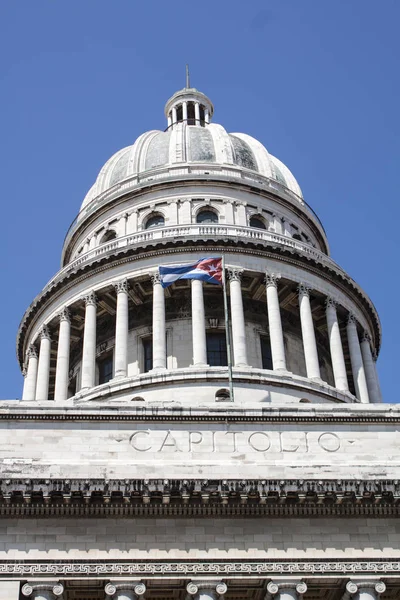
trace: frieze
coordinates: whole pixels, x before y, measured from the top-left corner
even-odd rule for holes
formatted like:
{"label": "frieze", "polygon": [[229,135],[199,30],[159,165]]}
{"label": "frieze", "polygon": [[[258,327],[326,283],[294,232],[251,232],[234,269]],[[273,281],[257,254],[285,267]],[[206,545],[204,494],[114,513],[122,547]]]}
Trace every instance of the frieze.
{"label": "frieze", "polygon": [[56,576],[77,577],[130,577],[155,577],[173,575],[180,577],[187,577],[207,575],[229,577],[242,576],[260,578],[269,578],[273,575],[298,575],[303,577],[318,576],[341,576],[375,574],[382,576],[398,576],[400,572],[400,561],[393,560],[377,561],[289,561],[285,562],[253,561],[241,561],[219,562],[215,561],[193,562],[185,561],[173,562],[161,561],[157,562],[149,560],[142,562],[104,561],[87,561],[81,560],[72,562],[66,561],[1,561],[0,566],[0,578],[52,577]]}

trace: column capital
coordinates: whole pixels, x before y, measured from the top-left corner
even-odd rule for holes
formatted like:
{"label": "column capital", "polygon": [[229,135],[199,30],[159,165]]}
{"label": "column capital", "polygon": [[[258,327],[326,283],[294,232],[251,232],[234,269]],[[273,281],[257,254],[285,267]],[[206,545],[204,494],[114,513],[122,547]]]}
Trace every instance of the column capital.
{"label": "column capital", "polygon": [[376,350],[377,349],[372,349],[371,353],[372,355],[373,361],[376,362],[378,358],[378,354]]}
{"label": "column capital", "polygon": [[299,296],[305,295],[305,296],[309,297],[310,293],[310,292],[312,288],[308,286],[304,283],[300,283],[297,288],[297,289]]}
{"label": "column capital", "polygon": [[264,281],[267,287],[272,286],[276,288],[277,288],[278,281],[281,277],[281,274],[275,273],[268,273],[268,271],[265,275],[265,279]]}
{"label": "column capital", "polygon": [[325,301],[326,307],[327,309],[332,307],[333,308],[336,310],[338,303],[333,297],[327,296]]}
{"label": "column capital", "polygon": [[113,285],[115,289],[117,294],[120,293],[128,293],[129,288],[129,284],[127,280],[128,279],[124,279],[113,283]]}
{"label": "column capital", "polygon": [[31,358],[38,358],[38,353],[36,347],[32,344],[28,346],[27,355],[28,359]]}
{"label": "column capital", "polygon": [[186,590],[189,595],[195,595],[201,590],[208,589],[216,592],[220,596],[224,595],[227,591],[227,586],[224,582],[200,580],[198,581],[192,581],[186,586]]}
{"label": "column capital", "polygon": [[240,268],[233,267],[229,267],[227,268],[228,274],[228,279],[231,281],[237,281],[241,282],[244,270]]}
{"label": "column capital", "polygon": [[267,592],[266,599],[270,598],[284,590],[291,590],[295,591],[300,596],[306,593],[307,589],[306,583],[300,580],[284,580],[280,581],[270,581],[267,586]]}
{"label": "column capital", "polygon": [[355,315],[353,314],[355,313],[349,313],[348,318],[347,324],[350,325],[357,325],[357,320]]}
{"label": "column capital", "polygon": [[51,339],[49,329],[47,325],[43,325],[39,333],[41,340],[44,339]]}
{"label": "column capital", "polygon": [[114,596],[118,591],[128,590],[133,591],[135,595],[140,597],[146,592],[146,588],[145,584],[139,581],[126,581],[116,582],[112,581],[105,585],[104,589],[106,594],[110,596]]}
{"label": "column capital", "polygon": [[95,293],[93,290],[91,291],[82,297],[83,300],[86,306],[91,305],[92,305],[96,306],[97,302],[97,298]]}
{"label": "column capital", "polygon": [[364,331],[362,336],[361,341],[362,342],[366,341],[367,342],[370,344],[371,344],[371,337],[368,332]]}
{"label": "column capital", "polygon": [[154,287],[157,284],[161,284],[161,280],[159,272],[157,270],[157,272],[150,274],[151,281],[152,281]]}
{"label": "column capital", "polygon": [[24,378],[27,376],[28,369],[26,365],[25,364],[22,368],[22,374]]}
{"label": "column capital", "polygon": [[64,586],[60,582],[56,581],[42,581],[37,583],[33,582],[25,583],[21,590],[23,596],[29,597],[35,592],[45,591],[49,591],[56,597],[61,596],[64,591]]}
{"label": "column capital", "polygon": [[63,307],[63,309],[58,313],[58,317],[60,322],[64,321],[71,322],[71,315],[70,311],[68,307]]}
{"label": "column capital", "polygon": [[361,580],[359,581],[349,581],[346,585],[346,590],[343,596],[343,600],[349,600],[353,596],[359,592],[364,589],[370,589],[379,596],[381,594],[385,592],[386,588],[385,583],[380,580]]}

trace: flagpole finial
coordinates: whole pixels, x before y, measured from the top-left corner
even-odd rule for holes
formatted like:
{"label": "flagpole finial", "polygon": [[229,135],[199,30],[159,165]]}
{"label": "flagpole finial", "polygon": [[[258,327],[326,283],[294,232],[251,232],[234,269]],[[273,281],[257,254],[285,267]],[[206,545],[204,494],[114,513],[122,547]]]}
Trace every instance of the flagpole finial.
{"label": "flagpole finial", "polygon": [[189,70],[189,66],[190,65],[186,64],[186,89],[189,89],[190,87],[190,79]]}

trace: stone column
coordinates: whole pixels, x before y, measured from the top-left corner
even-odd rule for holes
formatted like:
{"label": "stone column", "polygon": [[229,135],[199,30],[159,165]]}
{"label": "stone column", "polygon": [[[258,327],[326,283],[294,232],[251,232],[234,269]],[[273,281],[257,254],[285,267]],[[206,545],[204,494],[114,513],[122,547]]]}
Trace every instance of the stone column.
{"label": "stone column", "polygon": [[187,116],[187,101],[184,101],[182,104],[182,109],[183,121],[186,122],[188,117]]}
{"label": "stone column", "polygon": [[175,125],[177,121],[177,111],[176,107],[173,107],[172,110],[172,125]]}
{"label": "stone column", "polygon": [[151,277],[153,284],[153,336],[152,340],[153,346],[153,370],[161,370],[166,368],[166,336],[165,313],[165,299],[164,290],[161,284],[159,274],[155,272]]}
{"label": "stone column", "polygon": [[195,102],[195,107],[194,105],[195,111],[195,123],[196,125],[200,125],[200,106],[198,102]]}
{"label": "stone column", "polygon": [[379,386],[376,377],[376,372],[372,354],[371,349],[371,339],[368,333],[364,332],[364,334],[361,343],[361,350],[367,384],[368,391],[370,402],[374,403],[378,403],[382,400],[380,399]]}
{"label": "stone column", "polygon": [[110,581],[105,587],[105,592],[110,599],[115,600],[136,600],[142,597],[146,591],[146,587],[144,583],[126,580],[118,580],[116,581]]}
{"label": "stone column", "polygon": [[307,590],[307,586],[305,582],[297,579],[287,579],[283,580],[270,581],[267,586],[267,593],[266,598],[272,598],[275,600],[300,600]]}
{"label": "stone column", "polygon": [[94,291],[90,291],[83,299],[85,303],[85,319],[83,343],[81,390],[92,388],[95,384],[96,364],[96,324],[97,300]]}
{"label": "stone column", "polygon": [[27,583],[23,586],[21,591],[23,596],[28,597],[32,600],[55,600],[63,594],[64,590],[64,586],[57,581],[38,581],[36,582],[31,582]]}
{"label": "stone column", "polygon": [[48,328],[45,324],[40,333],[40,346],[38,366],[37,376],[36,395],[35,399],[39,401],[48,400],[49,377],[50,371],[50,360],[51,340]]}
{"label": "stone column", "polygon": [[117,295],[116,324],[115,337],[115,367],[114,378],[122,378],[127,376],[128,352],[128,336],[129,322],[128,303],[129,299],[128,292],[128,281],[125,279],[114,284]]}
{"label": "stone column", "polygon": [[320,372],[317,347],[313,320],[310,302],[310,288],[302,284],[298,285],[300,316],[303,345],[306,367],[307,377],[311,379],[320,379]]}
{"label": "stone column", "polygon": [[191,283],[192,315],[192,332],[193,354],[193,366],[207,366],[207,361],[206,333],[205,322],[205,315],[203,291],[203,285],[202,281],[193,279]]}
{"label": "stone column", "polygon": [[208,124],[209,124],[210,120],[209,111],[206,107],[205,112],[205,123]]}
{"label": "stone column", "polygon": [[168,128],[170,128],[172,124],[172,121],[171,112],[168,116],[167,120],[168,126]]}
{"label": "stone column", "polygon": [[326,301],[326,315],[330,349],[333,372],[334,375],[335,387],[340,390],[345,391],[349,390],[345,363],[342,343],[335,301],[332,298],[328,297]]}
{"label": "stone column", "polygon": [[363,403],[369,403],[369,397],[363,362],[361,352],[355,316],[350,314],[348,319],[347,332],[349,347],[352,370],[356,395],[357,398]]}
{"label": "stone column", "polygon": [[19,600],[20,596],[20,582],[17,580],[0,580],[0,600]]}
{"label": "stone column", "polygon": [[223,582],[195,580],[190,582],[186,587],[186,589],[189,595],[194,597],[194,600],[216,600],[222,596],[227,592],[227,585]]}
{"label": "stone column", "polygon": [[230,303],[231,311],[232,333],[232,341],[234,360],[234,366],[247,366],[246,334],[245,329],[245,323],[242,296],[241,285],[243,270],[235,268],[228,268],[228,275],[230,287]]}
{"label": "stone column", "polygon": [[377,368],[377,360],[378,356],[376,350],[373,350],[372,355],[374,365],[375,373],[375,377],[378,390],[379,398],[379,402],[383,401],[382,397],[382,393]]}
{"label": "stone column", "polygon": [[341,600],[378,600],[381,594],[385,592],[386,586],[383,581],[377,580],[362,580],[358,581],[349,581],[346,585],[346,590]]}
{"label": "stone column", "polygon": [[270,274],[266,273],[266,283],[267,305],[272,358],[273,370],[286,370],[286,363],[283,333],[281,319],[278,293],[277,286],[277,282],[280,277],[278,274]]}
{"label": "stone column", "polygon": [[36,394],[37,375],[38,367],[38,356],[36,348],[34,345],[30,345],[27,354],[27,373],[25,379],[22,400],[26,400],[28,401],[35,400]]}
{"label": "stone column", "polygon": [[60,323],[59,326],[59,333],[56,370],[55,389],[55,401],[63,401],[67,399],[68,395],[69,367],[70,345],[70,314],[69,310],[66,306],[59,314]]}

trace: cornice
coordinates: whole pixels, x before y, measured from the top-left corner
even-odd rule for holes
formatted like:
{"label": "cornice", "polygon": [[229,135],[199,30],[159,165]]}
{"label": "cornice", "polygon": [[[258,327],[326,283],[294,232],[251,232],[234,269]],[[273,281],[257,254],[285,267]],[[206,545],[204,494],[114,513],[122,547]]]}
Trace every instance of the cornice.
{"label": "cornice", "polygon": [[121,480],[101,479],[58,479],[30,479],[26,480],[10,479],[0,481],[0,517],[46,517],[50,516],[79,517],[131,516],[136,517],[267,517],[358,517],[362,516],[387,518],[400,516],[400,486],[397,481],[387,480],[245,480],[196,480],[192,479],[178,480],[125,479]]}
{"label": "cornice", "polygon": [[109,254],[84,265],[79,265],[76,270],[67,274],[52,287],[47,288],[44,293],[38,295],[35,300],[26,311],[19,326],[17,337],[17,357],[22,368],[24,360],[24,351],[22,339],[28,334],[34,316],[39,315],[56,297],[72,286],[90,276],[106,270],[112,266],[120,265],[139,260],[144,257],[149,258],[181,253],[183,248],[188,252],[198,252],[201,248],[205,251],[212,247],[213,252],[228,252],[234,254],[249,254],[284,262],[304,269],[335,285],[345,294],[349,295],[360,310],[365,315],[375,335],[377,351],[379,351],[381,340],[381,327],[377,312],[372,302],[359,286],[341,269],[332,262],[332,266],[328,267],[315,259],[304,255],[295,248],[282,247],[278,244],[252,240],[226,239],[193,240],[189,239],[176,242],[163,240],[154,242],[155,250],[149,250],[150,244],[144,250],[140,247],[126,247],[118,249]]}
{"label": "cornice", "polygon": [[130,403],[109,403],[105,401],[73,403],[73,401],[57,406],[53,401],[43,402],[1,401],[0,406],[0,421],[35,421],[72,422],[76,421],[121,422],[159,422],[260,423],[268,424],[301,423],[322,425],[328,423],[362,425],[400,425],[400,405],[363,405],[355,404],[327,405],[301,406],[249,408],[237,407],[233,404],[224,407],[206,408],[197,407],[146,405],[134,406]]}

